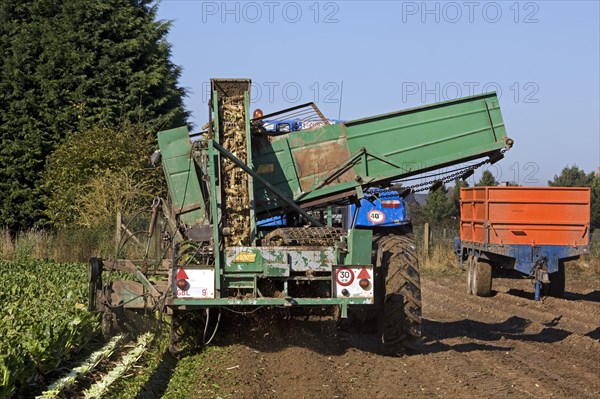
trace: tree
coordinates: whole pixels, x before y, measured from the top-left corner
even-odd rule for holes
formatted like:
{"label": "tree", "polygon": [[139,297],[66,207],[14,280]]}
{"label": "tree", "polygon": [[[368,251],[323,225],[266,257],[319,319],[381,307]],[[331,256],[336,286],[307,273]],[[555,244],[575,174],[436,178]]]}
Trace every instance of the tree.
{"label": "tree", "polygon": [[560,175],[555,175],[553,180],[548,182],[549,186],[579,187],[590,186],[594,177],[594,173],[592,172],[588,174],[577,166],[575,165],[570,167],[567,165],[561,171]]}
{"label": "tree", "polygon": [[54,226],[63,227],[75,223],[86,226],[100,225],[104,216],[104,222],[111,221],[117,212],[133,211],[147,204],[160,188],[161,176],[159,169],[150,168],[149,158],[155,147],[154,134],[141,125],[126,123],[117,127],[108,127],[97,125],[89,129],[71,134],[67,138],[48,159],[48,167],[43,175],[44,187],[50,194],[46,215]]}
{"label": "tree", "polygon": [[456,179],[455,181],[455,185],[452,192],[453,215],[451,216],[460,217],[460,189],[463,188],[469,187],[469,184],[465,181],[461,179]]}
{"label": "tree", "polygon": [[483,173],[481,178],[479,182],[474,185],[476,186],[496,186],[499,184],[498,183],[493,175],[489,170],[485,170]]}
{"label": "tree", "polygon": [[600,228],[600,172],[593,177],[591,184],[591,225],[595,228]]}
{"label": "tree", "polygon": [[564,167],[559,175],[555,175],[552,181],[548,181],[549,186],[564,187],[591,187],[591,218],[590,222],[593,227],[596,228],[600,227],[600,174],[596,174],[593,172],[587,173],[575,165],[571,166],[567,166]]}
{"label": "tree", "polygon": [[[176,83],[181,70],[170,62],[170,46],[165,39],[170,24],[156,20],[156,6],[152,0],[4,0],[0,7],[0,107],[3,111],[0,116],[0,223],[14,230],[42,224],[45,218],[46,198],[52,201],[55,193],[64,187],[44,185],[41,178],[48,156],[70,135],[101,125],[106,127],[117,126],[123,122],[142,123],[152,131],[185,125],[188,115],[183,105],[185,90]],[[81,152],[82,159],[88,153]]]}
{"label": "tree", "polygon": [[427,221],[432,224],[438,225],[449,221],[453,213],[454,208],[451,201],[447,196],[447,190],[444,184],[442,187],[431,193],[427,196],[427,200],[423,208],[423,212]]}
{"label": "tree", "polygon": [[422,207],[414,200],[409,202],[407,196],[407,200],[405,203],[407,207],[408,211],[408,215],[411,222],[413,226],[421,225],[426,222]]}
{"label": "tree", "polygon": [[89,180],[84,187],[84,191],[76,198],[76,209],[75,222],[79,225],[86,227],[100,227],[113,224],[118,213],[128,216],[135,215],[144,210],[149,210],[151,200],[156,194],[156,183],[159,179],[153,180],[137,176],[135,172],[129,174],[124,170],[115,171],[107,170]]}

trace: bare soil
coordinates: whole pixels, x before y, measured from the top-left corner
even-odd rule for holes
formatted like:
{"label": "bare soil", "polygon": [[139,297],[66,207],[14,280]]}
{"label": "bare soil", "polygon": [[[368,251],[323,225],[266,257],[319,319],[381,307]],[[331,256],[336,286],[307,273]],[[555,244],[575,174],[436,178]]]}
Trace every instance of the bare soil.
{"label": "bare soil", "polygon": [[476,397],[493,398],[526,397],[587,398],[600,397],[600,283],[596,281],[568,281],[566,299],[546,298],[541,302],[533,302],[533,288],[529,280],[494,279],[493,296],[487,299],[467,295],[463,276],[423,276],[423,341],[416,353],[401,357],[384,357],[378,355],[375,335],[337,331],[334,321],[292,320],[276,323],[255,323],[249,328],[229,326],[229,331],[221,331],[215,355],[205,357],[203,364],[198,366],[197,398],[388,398]]}

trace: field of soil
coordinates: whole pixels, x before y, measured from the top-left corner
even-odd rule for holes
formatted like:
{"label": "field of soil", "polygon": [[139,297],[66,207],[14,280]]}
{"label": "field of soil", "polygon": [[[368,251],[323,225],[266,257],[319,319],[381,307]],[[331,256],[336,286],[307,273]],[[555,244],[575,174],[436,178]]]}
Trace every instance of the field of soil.
{"label": "field of soil", "polygon": [[568,281],[566,299],[546,298],[540,303],[534,303],[531,282],[526,280],[494,279],[494,297],[482,298],[467,295],[463,276],[423,276],[423,343],[414,354],[396,358],[376,355],[376,341],[373,335],[337,331],[333,322],[291,320],[274,326],[255,323],[253,327],[220,333],[220,337],[214,346],[197,355],[180,360],[169,374],[170,382],[159,396],[168,397],[213,398],[427,398],[438,397],[461,398],[479,397],[488,398],[528,397],[589,398],[600,397],[600,286],[598,282]]}

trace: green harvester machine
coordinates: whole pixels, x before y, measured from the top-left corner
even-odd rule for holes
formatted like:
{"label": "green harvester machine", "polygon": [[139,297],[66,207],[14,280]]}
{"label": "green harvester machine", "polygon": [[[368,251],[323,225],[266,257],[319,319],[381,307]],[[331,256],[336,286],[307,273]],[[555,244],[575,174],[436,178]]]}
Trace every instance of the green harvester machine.
{"label": "green harvester machine", "polygon": [[[171,321],[171,345],[175,351],[185,323],[191,319],[204,323],[204,341],[215,332],[223,310],[248,313],[262,306],[274,311],[326,313],[343,320],[350,316],[376,326],[382,354],[401,354],[421,338],[421,295],[418,263],[410,225],[395,229],[374,229],[354,228],[348,204],[359,206],[366,190],[401,184],[403,195],[472,174],[475,167],[500,160],[513,143],[506,134],[496,93],[463,98],[331,125],[312,103],[263,116],[261,112],[250,114],[250,79],[212,79],[208,123],[203,133],[191,134],[186,126],[158,133],[159,150],[153,156],[153,163],[161,163],[168,187],[168,197],[154,201],[148,229],[144,231],[145,255],[135,259],[123,259],[118,249],[116,260],[91,259],[89,266],[89,310],[101,312],[105,334],[126,323],[126,313],[157,312],[168,315]],[[323,122],[310,129],[269,132],[264,129],[265,121],[285,115],[302,118],[309,114]],[[150,244],[160,247],[157,256],[148,256]]]}

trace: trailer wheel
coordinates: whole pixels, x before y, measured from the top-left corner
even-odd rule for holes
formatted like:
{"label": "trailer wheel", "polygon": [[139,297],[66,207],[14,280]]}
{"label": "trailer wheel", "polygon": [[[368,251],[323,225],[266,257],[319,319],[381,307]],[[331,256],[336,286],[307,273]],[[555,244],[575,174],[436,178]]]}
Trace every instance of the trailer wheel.
{"label": "trailer wheel", "polygon": [[474,264],[474,260],[473,256],[468,256],[466,263],[466,279],[467,293],[471,295],[474,294],[473,289],[473,282]]}
{"label": "trailer wheel", "polygon": [[563,298],[565,293],[565,285],[566,281],[565,272],[564,261],[559,261],[558,271],[554,273],[549,274],[550,284],[544,284],[544,290],[546,295],[559,298]]}
{"label": "trailer wheel", "polygon": [[377,280],[375,292],[378,308],[378,334],[381,352],[385,355],[400,355],[411,349],[415,349],[421,337],[421,295],[419,271],[415,245],[412,237],[404,236],[387,236],[377,240],[374,246],[374,251]]}
{"label": "trailer wheel", "polygon": [[472,263],[472,278],[471,282],[472,286],[472,291],[474,295],[479,296],[485,297],[491,295],[492,281],[492,267],[490,263],[485,262],[478,259],[474,259]]}

